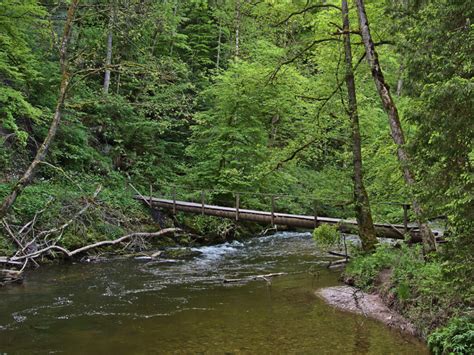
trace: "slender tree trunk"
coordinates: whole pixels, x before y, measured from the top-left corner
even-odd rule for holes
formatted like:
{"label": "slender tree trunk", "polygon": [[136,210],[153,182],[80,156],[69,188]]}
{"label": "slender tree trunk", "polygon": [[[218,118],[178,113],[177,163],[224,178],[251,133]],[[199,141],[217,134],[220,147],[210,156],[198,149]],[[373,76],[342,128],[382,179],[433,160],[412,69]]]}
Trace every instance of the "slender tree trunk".
{"label": "slender tree trunk", "polygon": [[[172,31],[172,38],[170,48],[170,57],[172,57],[173,56],[174,44],[176,33],[176,27],[174,27]],[[178,5],[176,1],[174,4],[173,13],[173,18],[176,18],[177,13],[177,9]]]}
{"label": "slender tree trunk", "polygon": [[39,148],[33,161],[12,189],[9,195],[5,197],[0,208],[0,219],[6,215],[16,200],[16,199],[31,182],[35,174],[40,163],[44,161],[49,149],[51,143],[54,139],[62,116],[62,110],[70,80],[70,75],[68,71],[67,50],[76,11],[80,0],[72,0],[67,12],[67,17],[65,22],[61,44],[59,49],[61,73],[61,80],[59,94],[54,115],[47,134],[43,142]]}
{"label": "slender tree trunk", "polygon": [[352,54],[350,38],[350,32],[349,13],[347,0],[342,0],[342,15],[346,71],[345,77],[348,95],[349,114],[351,120],[352,136],[353,166],[354,196],[355,210],[362,247],[364,251],[370,251],[374,250],[377,243],[376,232],[373,223],[369,200],[363,181],[361,141],[357,103],[356,95],[355,80],[352,65]]}
{"label": "slender tree trunk", "polygon": [[[413,189],[415,184],[415,177],[410,167],[410,160],[405,148],[405,140],[398,113],[396,106],[390,93],[389,87],[385,81],[383,73],[381,69],[374,43],[371,36],[369,24],[367,17],[363,0],[356,0],[361,34],[362,38],[364,44],[369,65],[370,66],[377,90],[381,99],[384,109],[388,114],[391,136],[397,147],[397,156],[402,168],[404,178],[409,188]],[[412,206],[418,222],[423,243],[423,248],[425,255],[436,250],[436,245],[434,235],[424,219],[422,207],[416,199],[413,199]]]}
{"label": "slender tree trunk", "polygon": [[115,13],[114,4],[111,0],[110,9],[109,25],[107,38],[106,59],[106,68],[104,77],[103,90],[105,94],[108,94],[110,84],[111,72],[110,67],[112,60],[113,29],[114,23]]}
{"label": "slender tree trunk", "polygon": [[240,35],[241,15],[241,0],[236,0],[236,7],[235,12],[236,10],[235,19],[235,57],[238,57],[240,53]]}
{"label": "slender tree trunk", "polygon": [[397,87],[396,94],[399,98],[400,97],[402,93],[403,83],[403,65],[400,65],[399,72],[399,77],[397,83]]}
{"label": "slender tree trunk", "polygon": [[221,50],[222,32],[222,20],[219,20],[219,24],[218,39],[217,52],[216,65],[216,69],[218,69],[220,68]]}

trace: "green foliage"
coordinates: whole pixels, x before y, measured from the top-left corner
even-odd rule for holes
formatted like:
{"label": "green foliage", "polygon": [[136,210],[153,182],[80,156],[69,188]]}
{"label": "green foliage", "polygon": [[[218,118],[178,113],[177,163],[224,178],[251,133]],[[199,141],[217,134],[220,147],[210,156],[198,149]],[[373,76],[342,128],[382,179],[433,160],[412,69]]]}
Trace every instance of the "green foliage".
{"label": "green foliage", "polygon": [[474,319],[471,317],[458,317],[451,319],[447,325],[438,329],[429,336],[428,340],[428,344],[431,350],[435,355],[450,354],[472,354],[474,351]]}
{"label": "green foliage", "polygon": [[232,220],[225,219],[209,216],[181,216],[181,218],[185,224],[191,228],[199,235],[204,236],[207,240],[211,241],[216,239],[222,241],[229,239],[235,238],[239,236],[236,230],[236,226]]}
{"label": "green foliage", "polygon": [[313,234],[313,239],[321,250],[328,250],[334,247],[340,243],[340,238],[341,236],[337,226],[326,224],[321,224],[320,226],[314,229]]}
{"label": "green foliage", "polygon": [[346,274],[355,279],[356,286],[369,290],[373,287],[378,274],[383,270],[391,267],[395,263],[398,258],[398,253],[394,252],[391,247],[385,244],[379,245],[374,253],[369,255],[362,255],[352,259],[346,270]]}
{"label": "green foliage", "polygon": [[[398,248],[383,244],[378,246],[376,252],[370,255],[360,256],[352,259],[345,272],[347,277],[351,278],[357,286],[367,290],[377,290],[385,297],[392,300],[396,298],[396,307],[426,334],[431,333],[436,328],[444,324],[452,317],[469,313],[465,306],[472,303],[472,275],[464,279],[457,279],[455,284],[468,284],[468,289],[461,288],[453,283],[449,272],[446,268],[447,264],[440,258],[431,260],[427,262],[423,259],[420,247],[410,247],[403,244]],[[389,271],[390,279],[381,281],[380,277],[381,273]]]}
{"label": "green foliage", "polygon": [[16,251],[14,245],[9,241],[7,237],[0,233],[0,254],[3,255],[9,256],[13,254]]}
{"label": "green foliage", "polygon": [[20,123],[28,122],[39,123],[43,110],[33,101],[34,91],[29,84],[39,79],[41,62],[38,54],[34,52],[32,46],[35,40],[45,35],[44,29],[46,12],[36,1],[28,0],[20,2],[8,0],[0,2],[0,83],[0,127],[14,134],[18,144],[22,146],[26,145],[28,134],[26,130],[22,128]]}
{"label": "green foliage", "polygon": [[472,113],[474,109],[474,83],[472,75],[474,43],[474,28],[472,24],[474,13],[471,1],[461,0],[452,2],[434,1],[416,11],[414,16],[407,16],[404,21],[407,29],[402,45],[409,54],[405,56],[408,94],[414,98],[407,112],[407,118],[416,125],[416,131],[411,146],[418,165],[421,196],[429,208],[432,215],[444,214],[448,217],[449,227],[463,245],[468,244],[473,251],[474,245],[470,242],[474,227],[473,221],[474,199],[473,161],[474,143],[474,119]]}
{"label": "green foliage", "polygon": [[[81,223],[73,223],[62,237],[62,244],[70,248],[120,235],[149,219],[127,188],[129,181],[141,191],[170,191],[172,184],[208,190],[207,201],[233,205],[236,191],[240,191],[242,207],[268,209],[272,202],[266,193],[279,194],[276,202],[277,211],[353,218],[351,140],[344,83],[343,52],[335,25],[341,22],[338,10],[319,6],[299,14],[300,10],[319,2],[291,1],[238,2],[217,0],[149,1],[134,0],[114,2],[99,0],[92,6],[81,6],[70,43],[70,67],[72,82],[57,135],[46,158],[49,165],[42,165],[34,181],[18,199],[9,218],[18,223],[29,220],[44,207],[51,196],[55,199],[37,222],[42,228],[55,227],[83,206],[84,201],[100,183],[104,187],[98,202]],[[447,242],[437,257],[425,263],[418,248],[379,246],[373,255],[356,257],[346,270],[359,286],[368,289],[378,287],[376,279],[381,271],[391,269],[390,293],[407,315],[430,331],[454,315],[463,314],[463,305],[473,304],[474,227],[473,132],[473,9],[471,0],[366,2],[373,32],[379,35],[377,49],[387,81],[393,89],[403,82],[396,100],[418,178],[414,191],[407,191],[388,129],[387,119],[374,86],[370,70],[362,58],[363,46],[353,44],[358,105],[360,118],[365,181],[376,221],[402,222],[402,208],[382,202],[407,202],[414,192],[423,203],[427,216],[447,215]],[[56,104],[59,75],[57,44],[66,7],[33,0],[4,0],[0,2],[0,197],[5,197],[43,141]],[[232,221],[197,216],[182,219],[200,234],[226,237],[240,233]],[[313,232],[319,245],[328,248],[335,245],[339,238],[336,228],[324,224]],[[104,65],[109,32],[113,37],[110,91],[103,93]],[[456,349],[449,330],[440,330],[434,337],[437,349]],[[0,235],[0,253],[11,254],[13,245]],[[354,29],[358,18],[352,9],[350,16]],[[198,194],[185,193],[184,198],[199,199]],[[236,47],[236,30],[239,29],[239,54]],[[110,7],[115,5],[113,18],[109,19]],[[396,45],[381,45],[388,39]]]}

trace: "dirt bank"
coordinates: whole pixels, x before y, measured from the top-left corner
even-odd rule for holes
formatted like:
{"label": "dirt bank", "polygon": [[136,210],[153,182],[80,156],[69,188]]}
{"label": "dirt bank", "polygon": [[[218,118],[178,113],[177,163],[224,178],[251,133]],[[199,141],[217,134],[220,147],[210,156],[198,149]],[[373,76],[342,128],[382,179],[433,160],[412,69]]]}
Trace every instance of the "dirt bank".
{"label": "dirt bank", "polygon": [[355,313],[361,314],[380,321],[389,326],[396,328],[413,335],[417,335],[417,331],[413,325],[401,316],[387,307],[379,296],[375,294],[368,294],[354,287],[348,286],[337,286],[320,289],[316,291],[316,295],[322,298],[329,304],[339,309]]}

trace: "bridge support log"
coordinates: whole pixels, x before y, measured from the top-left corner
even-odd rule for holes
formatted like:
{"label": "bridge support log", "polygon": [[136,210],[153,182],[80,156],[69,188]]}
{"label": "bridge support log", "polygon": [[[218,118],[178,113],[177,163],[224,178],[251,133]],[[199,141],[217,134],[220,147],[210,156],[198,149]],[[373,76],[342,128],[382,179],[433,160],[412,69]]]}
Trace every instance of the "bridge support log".
{"label": "bridge support log", "polygon": [[[283,213],[278,213],[274,211],[274,199],[271,212],[243,209],[239,206],[239,199],[236,195],[236,207],[228,207],[204,204],[203,200],[199,203],[153,198],[146,197],[147,202],[151,201],[153,207],[158,208],[197,214],[202,214],[241,221],[248,221],[266,224],[283,225],[296,228],[308,229],[313,230],[316,222],[319,226],[322,223],[337,225],[341,232],[354,234],[358,234],[357,222],[354,220],[346,220],[337,218],[313,216],[287,214]],[[407,230],[413,241],[421,241],[421,237],[417,227],[406,224],[395,224],[375,223],[376,232],[378,237],[398,239],[404,239],[404,231]],[[135,196],[135,199],[144,201],[144,197],[139,196]]]}

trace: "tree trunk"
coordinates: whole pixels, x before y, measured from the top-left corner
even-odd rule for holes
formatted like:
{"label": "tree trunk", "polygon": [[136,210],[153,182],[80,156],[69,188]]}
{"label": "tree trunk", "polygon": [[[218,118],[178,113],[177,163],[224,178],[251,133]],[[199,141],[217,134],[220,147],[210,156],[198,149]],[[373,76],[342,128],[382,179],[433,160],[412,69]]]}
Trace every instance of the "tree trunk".
{"label": "tree trunk", "polygon": [[[399,117],[398,111],[390,93],[389,87],[385,81],[383,73],[381,69],[374,43],[370,33],[369,23],[367,17],[363,0],[356,0],[361,34],[365,48],[367,58],[377,90],[381,99],[384,109],[388,114],[391,136],[397,147],[397,156],[403,172],[404,179],[409,188],[413,189],[415,184],[415,178],[410,166],[410,160],[405,148],[405,140]],[[416,199],[413,199],[412,206],[420,229],[420,233],[423,241],[423,248],[425,255],[436,250],[436,245],[434,235],[424,219],[422,208]]]}
{"label": "tree trunk", "polygon": [[219,24],[218,39],[217,52],[216,65],[216,69],[218,69],[220,68],[221,52],[222,31],[222,20],[219,20]]}
{"label": "tree trunk", "polygon": [[51,143],[54,139],[62,116],[62,110],[70,80],[70,75],[68,71],[67,52],[68,44],[75,15],[80,0],[73,0],[69,6],[60,47],[59,51],[60,57],[61,77],[60,90],[54,115],[47,134],[42,144],[38,150],[34,159],[22,176],[12,189],[9,195],[5,197],[0,208],[0,219],[6,215],[13,204],[15,203],[16,199],[31,182],[37,170],[39,164],[44,161],[49,149]]}
{"label": "tree trunk", "polygon": [[399,77],[397,83],[397,87],[396,94],[399,98],[400,97],[402,93],[403,83],[403,65],[400,65],[399,72]]}
{"label": "tree trunk", "polygon": [[236,10],[235,19],[235,57],[238,57],[240,53],[240,35],[241,15],[241,2],[240,0],[236,0],[236,7],[235,12]]}
{"label": "tree trunk", "polygon": [[111,6],[110,10],[109,25],[107,40],[106,57],[104,81],[103,86],[103,90],[105,94],[108,94],[110,83],[111,72],[110,67],[112,61],[112,57],[113,31],[115,12],[114,14],[114,5],[112,1],[110,5]]}
{"label": "tree trunk", "polygon": [[343,24],[346,73],[345,79],[348,93],[348,105],[352,131],[353,170],[355,212],[358,224],[359,234],[362,244],[363,251],[373,251],[377,242],[375,229],[372,218],[369,200],[363,181],[361,141],[357,103],[356,95],[355,80],[352,65],[352,54],[350,38],[350,32],[349,13],[347,0],[342,0],[342,18]]}
{"label": "tree trunk", "polygon": [[[177,30],[175,25],[172,31],[172,36],[170,47],[170,57],[174,56],[173,55],[174,45],[176,33]],[[177,11],[178,3],[175,1],[173,9],[173,17],[175,20],[177,13]]]}

